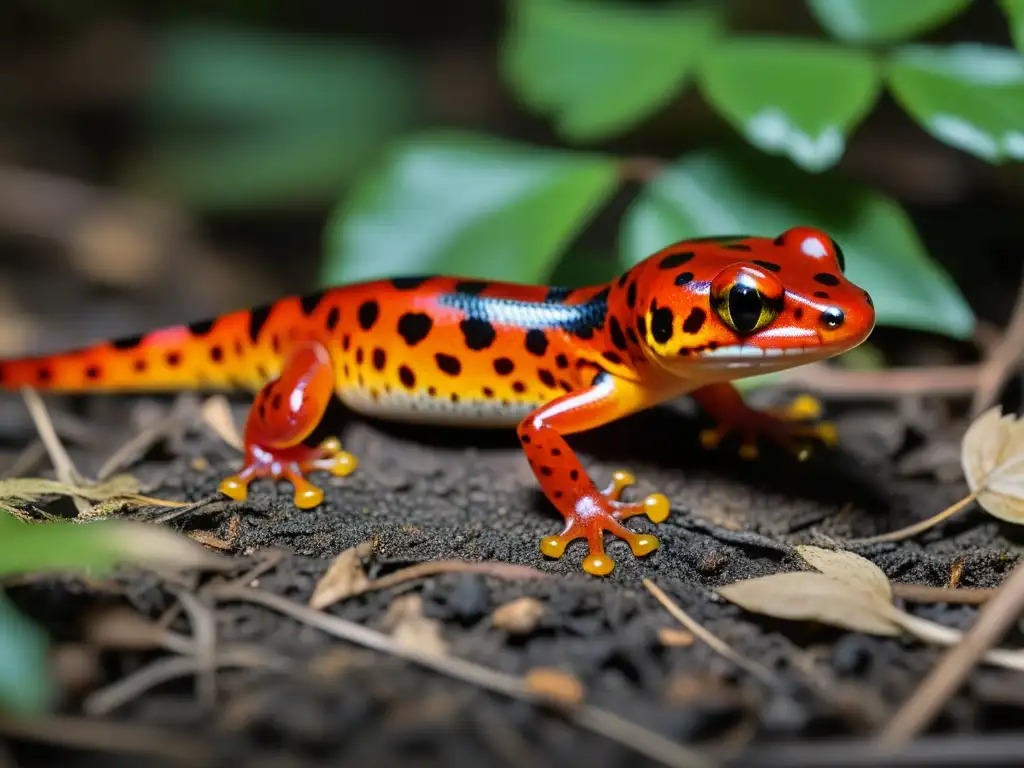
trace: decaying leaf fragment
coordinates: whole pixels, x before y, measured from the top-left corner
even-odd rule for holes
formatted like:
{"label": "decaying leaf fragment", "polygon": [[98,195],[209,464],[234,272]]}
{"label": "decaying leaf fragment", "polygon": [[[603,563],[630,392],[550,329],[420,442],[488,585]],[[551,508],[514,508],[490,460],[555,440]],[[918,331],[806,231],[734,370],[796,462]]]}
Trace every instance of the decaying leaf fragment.
{"label": "decaying leaf fragment", "polygon": [[368,540],[345,550],[338,555],[328,570],[317,584],[309,602],[311,608],[321,610],[337,602],[362,591],[370,582],[363,565],[364,561],[373,553],[374,541]]}
{"label": "decaying leaf fragment", "polygon": [[395,640],[407,646],[432,655],[444,655],[448,650],[441,631],[441,623],[424,615],[422,608],[422,598],[417,595],[407,595],[395,599],[391,604],[384,619],[384,625]]}
{"label": "decaying leaf fragment", "polygon": [[533,632],[546,612],[545,605],[535,597],[521,597],[499,606],[493,613],[493,620],[495,627],[511,634],[522,635]]}
{"label": "decaying leaf fragment", "polygon": [[985,412],[969,427],[962,441],[961,462],[965,477],[980,506],[997,518],[1016,524],[1024,524],[1024,421],[1011,414],[1003,415],[999,406]]}

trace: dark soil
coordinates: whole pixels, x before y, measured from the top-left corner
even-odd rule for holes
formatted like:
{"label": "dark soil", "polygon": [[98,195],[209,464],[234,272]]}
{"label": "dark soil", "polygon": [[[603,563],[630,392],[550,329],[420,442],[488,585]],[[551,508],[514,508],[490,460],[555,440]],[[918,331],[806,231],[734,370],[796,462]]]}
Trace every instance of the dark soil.
{"label": "dark soil", "polygon": [[[425,615],[440,622],[450,654],[514,674],[549,666],[571,674],[585,687],[587,701],[735,765],[860,765],[880,762],[835,739],[865,740],[887,721],[937,660],[939,651],[910,640],[876,637],[750,615],[716,597],[711,590],[733,581],[802,567],[790,545],[883,532],[927,516],[966,493],[957,469],[959,432],[905,424],[894,409],[830,409],[839,425],[844,447],[800,463],[773,450],[754,463],[736,458],[734,446],[707,453],[697,447],[701,417],[686,405],[642,414],[574,440],[599,484],[620,467],[638,476],[637,496],[661,489],[672,501],[673,514],[659,527],[644,521],[631,526],[657,531],[663,546],[651,556],[636,560],[621,541],[609,545],[618,568],[603,581],[581,572],[582,542],[557,562],[541,557],[537,541],[559,527],[510,434],[411,429],[354,418],[330,424],[362,462],[353,477],[330,481],[325,504],[301,512],[291,505],[290,486],[259,483],[246,504],[213,503],[170,524],[185,530],[206,531],[230,542],[241,575],[273,551],[284,557],[251,585],[304,605],[337,554],[371,538],[376,544],[368,572],[375,578],[414,563],[445,559],[527,565],[556,578],[519,580],[470,574],[446,574],[343,600],[326,612],[378,629],[398,595],[419,594]],[[287,670],[268,665],[218,671],[216,707],[200,705],[194,675],[180,677],[135,696],[105,718],[118,723],[158,727],[170,743],[196,750],[212,765],[358,766],[437,765],[634,766],[651,764],[632,750],[576,726],[563,714],[486,692],[387,655],[362,649],[263,607],[242,601],[215,604],[217,646],[250,645],[291,661]],[[127,570],[112,583],[75,579],[33,583],[10,590],[20,607],[52,631],[79,671],[61,709],[79,715],[84,697],[172,654],[156,649],[89,651],[82,630],[92,610],[120,603],[154,620],[173,604],[178,584]],[[963,586],[997,586],[1024,545],[1019,531],[974,511],[912,541],[861,550],[896,581],[945,586],[957,566]],[[130,470],[158,484],[152,496],[206,499],[237,459],[232,451],[199,429],[160,447]],[[1024,694],[1010,673],[981,666],[934,724],[934,734],[996,734],[1020,722]],[[658,630],[679,626],[640,583],[651,578],[708,630],[783,678],[783,686],[762,683],[703,644],[665,646]],[[81,401],[81,419],[102,437],[72,453],[87,473],[131,434],[129,414],[153,399],[91,398]],[[183,764],[119,750],[42,747],[34,740],[10,745],[17,766]],[[540,599],[546,610],[535,630],[517,637],[493,626],[494,609],[526,594]],[[966,606],[909,606],[916,614],[956,627],[969,626],[978,609]],[[986,741],[984,750],[958,756],[972,764],[1016,764],[1020,745]],[[926,743],[905,765],[945,764],[956,752]],[[170,628],[191,637],[191,621],[181,614]]]}

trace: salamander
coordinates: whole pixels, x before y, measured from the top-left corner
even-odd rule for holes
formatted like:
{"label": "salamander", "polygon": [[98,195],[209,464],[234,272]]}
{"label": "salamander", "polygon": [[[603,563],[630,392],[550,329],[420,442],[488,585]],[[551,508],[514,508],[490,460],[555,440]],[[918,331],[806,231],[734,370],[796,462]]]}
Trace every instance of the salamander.
{"label": "salamander", "polygon": [[845,277],[844,253],[830,235],[810,227],[793,227],[776,237],[728,236],[680,241],[654,253],[607,284],[567,289],[443,276],[400,276],[335,287],[307,295],[286,297],[267,305],[59,353],[0,361],[0,387],[68,393],[204,390],[248,391],[255,394],[244,429],[244,467],[220,483],[220,492],[243,502],[250,482],[263,476],[292,482],[295,506],[306,510],[321,503],[324,493],[306,478],[317,469],[346,477],[358,464],[334,437],[314,446],[309,440],[334,395],[357,413],[409,422],[516,429],[525,456],[548,500],[565,518],[562,532],[540,540],[543,555],[560,558],[569,543],[582,537],[590,548],[582,567],[593,575],[608,575],[615,565],[604,548],[604,533],[624,539],[637,557],[657,549],[658,537],[626,528],[624,520],[641,514],[657,524],[669,516],[668,498],[657,492],[637,502],[622,500],[622,493],[635,479],[627,472],[615,473],[606,489],[597,487],[565,439],[682,395],[691,395],[719,425],[701,436],[707,446],[735,431],[749,453],[759,436],[789,446],[806,439],[835,440],[830,425],[749,408],[731,381],[829,358],[864,342],[876,320],[870,295]]}

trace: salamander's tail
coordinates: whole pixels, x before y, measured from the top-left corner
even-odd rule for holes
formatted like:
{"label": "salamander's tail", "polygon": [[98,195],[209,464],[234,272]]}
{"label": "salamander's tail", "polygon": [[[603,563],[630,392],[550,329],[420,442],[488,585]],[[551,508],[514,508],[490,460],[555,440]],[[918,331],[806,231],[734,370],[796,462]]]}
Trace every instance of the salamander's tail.
{"label": "salamander's tail", "polygon": [[211,321],[162,328],[139,336],[97,343],[71,351],[28,357],[0,360],[0,389],[14,390],[28,385],[41,391],[71,393],[108,392],[174,392],[184,390],[256,391],[279,367],[279,356],[264,338],[254,341],[253,317],[260,310],[246,310],[224,315]]}

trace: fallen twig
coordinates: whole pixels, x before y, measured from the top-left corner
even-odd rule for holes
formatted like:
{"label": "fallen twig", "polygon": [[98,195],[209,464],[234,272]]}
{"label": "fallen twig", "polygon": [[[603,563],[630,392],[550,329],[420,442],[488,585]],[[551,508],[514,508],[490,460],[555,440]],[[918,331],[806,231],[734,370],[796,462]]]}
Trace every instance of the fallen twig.
{"label": "fallen twig", "polygon": [[[80,486],[84,484],[84,479],[78,471],[57,434],[42,398],[31,388],[23,387],[21,391],[28,410],[53,465],[57,479],[69,485]],[[90,509],[86,500],[74,495],[72,499],[79,514],[84,514]]]}
{"label": "fallen twig", "polygon": [[169,434],[174,428],[183,423],[187,413],[180,400],[171,410],[169,414],[150,427],[139,432],[108,457],[97,473],[97,479],[102,480],[122,470],[140,457],[154,445]]}
{"label": "fallen twig", "polygon": [[971,416],[975,418],[994,404],[999,391],[1015,370],[1019,369],[1024,358],[1024,283],[1022,281],[1010,319],[1000,338],[986,354],[984,363],[981,367],[973,395],[970,410]]}
{"label": "fallen twig", "polygon": [[138,725],[132,725],[85,718],[50,716],[26,718],[0,713],[0,734],[9,739],[103,752],[126,753],[179,762],[190,767],[210,764],[213,750],[192,739],[182,739],[179,733]]}
{"label": "fallen twig", "polygon": [[693,619],[659,587],[649,579],[645,578],[643,582],[644,586],[667,611],[695,636],[704,642],[716,652],[728,659],[766,684],[772,686],[777,686],[782,682],[779,678],[765,667],[743,656]]}
{"label": "fallen twig", "polygon": [[914,693],[904,704],[878,738],[879,744],[888,748],[903,746],[928,725],[970,673],[975,665],[1002,637],[1024,609],[1024,565],[1018,565],[1010,574],[994,596],[982,607],[974,624],[958,644],[946,653]]}
{"label": "fallen twig", "polygon": [[[437,672],[509,697],[539,704],[553,703],[528,686],[524,679],[455,657],[434,655],[398,642],[386,635],[358,624],[315,610],[262,590],[230,586],[210,588],[207,595],[213,599],[252,602],[284,614],[335,636],[368,648],[413,662]],[[630,748],[650,758],[673,768],[711,768],[714,764],[699,754],[660,735],[606,711],[587,705],[579,706],[568,709],[555,703],[556,709],[578,725]]]}
{"label": "fallen twig", "polygon": [[193,645],[197,668],[196,693],[201,706],[209,711],[215,706],[217,697],[216,678],[218,658],[217,654],[216,619],[214,612],[195,596],[183,590],[179,590],[177,596],[184,611],[188,614],[192,625],[193,637]]}
{"label": "fallen twig", "polygon": [[984,604],[998,592],[998,588],[962,588],[936,587],[920,584],[909,584],[893,582],[891,584],[895,596],[904,600],[917,603],[979,604]]}

